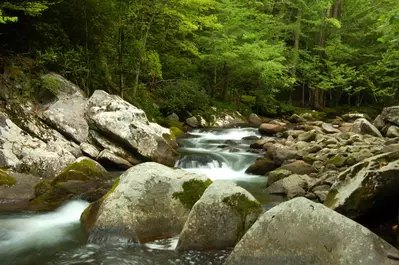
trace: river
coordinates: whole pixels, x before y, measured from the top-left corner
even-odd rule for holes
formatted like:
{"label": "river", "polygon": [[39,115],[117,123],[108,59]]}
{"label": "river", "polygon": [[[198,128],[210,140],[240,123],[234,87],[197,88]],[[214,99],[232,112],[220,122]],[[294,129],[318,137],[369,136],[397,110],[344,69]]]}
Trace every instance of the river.
{"label": "river", "polygon": [[[140,246],[132,243],[123,241],[111,244],[86,244],[86,236],[80,225],[79,217],[89,203],[82,201],[72,201],[52,213],[38,214],[0,214],[0,264],[5,265],[160,265],[216,265],[223,264],[230,251],[202,252],[192,251],[181,253],[174,251],[178,238],[158,241]],[[252,139],[259,136],[257,130],[253,128],[236,129],[195,130],[179,140],[181,157],[175,166],[189,171],[206,174],[211,180],[224,179],[232,180],[252,193],[267,209],[282,199],[277,197],[269,198],[262,191],[268,178],[259,176],[249,175],[244,172],[259,156],[258,154],[247,152]]]}

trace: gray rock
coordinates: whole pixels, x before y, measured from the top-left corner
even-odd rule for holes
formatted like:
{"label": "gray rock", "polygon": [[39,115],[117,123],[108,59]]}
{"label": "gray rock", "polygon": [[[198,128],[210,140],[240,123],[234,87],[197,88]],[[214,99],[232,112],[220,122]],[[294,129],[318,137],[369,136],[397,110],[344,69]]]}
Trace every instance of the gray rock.
{"label": "gray rock", "polygon": [[328,193],[328,191],[324,191],[325,190],[321,191],[314,191],[314,193],[320,201],[320,202],[324,202],[326,200]]}
{"label": "gray rock", "polygon": [[175,113],[173,113],[169,115],[165,118],[168,120],[176,121],[179,122],[180,120],[179,116]]}
{"label": "gray rock", "polygon": [[357,119],[354,123],[352,130],[354,133],[363,134],[367,134],[378,137],[382,137],[382,135],[378,129],[367,120],[363,118],[361,119]]}
{"label": "gray rock", "polygon": [[274,183],[275,182],[290,176],[291,174],[292,176],[292,172],[284,169],[279,168],[279,169],[274,170],[268,173],[267,174],[268,180],[266,186],[267,187]]}
{"label": "gray rock", "polygon": [[313,185],[314,181],[314,180],[306,175],[299,175],[295,174],[288,177],[275,182],[268,187],[267,187],[265,191],[270,194],[278,194],[287,195],[287,198],[291,198],[299,196],[303,196],[305,195],[305,191],[307,190],[309,186]]}
{"label": "gray rock", "polygon": [[393,125],[389,126],[387,131],[386,136],[390,138],[394,138],[399,137],[399,127],[395,126],[396,125]]}
{"label": "gray rock", "polygon": [[280,168],[291,171],[293,173],[302,175],[307,174],[315,173],[316,171],[311,165],[301,160],[299,160],[285,165]]}
{"label": "gray rock", "polygon": [[329,134],[340,133],[340,130],[335,128],[330,124],[326,123],[323,123],[322,126],[323,133],[324,132]]}
{"label": "gray rock", "polygon": [[248,120],[249,123],[257,125],[261,125],[263,122],[261,118],[257,115],[253,113],[249,115]]}
{"label": "gray rock", "polygon": [[300,134],[297,139],[298,139],[298,141],[310,142],[315,140],[316,138],[316,132],[315,130],[311,130],[311,131]]}
{"label": "gray rock", "polygon": [[197,128],[199,127],[199,123],[197,118],[195,117],[191,117],[186,119],[186,123],[191,127],[193,128]]}
{"label": "gray rock", "polygon": [[384,208],[389,207],[391,198],[395,198],[399,192],[399,180],[397,177],[399,173],[399,152],[393,152],[372,157],[357,164],[351,167],[339,175],[332,187],[325,202],[325,205],[351,218],[356,218],[370,214],[374,211],[378,211],[380,207]]}
{"label": "gray rock", "polygon": [[98,161],[104,166],[108,168],[120,170],[124,170],[128,169],[133,166],[130,162],[114,154],[108,150],[104,149],[106,150],[101,151],[97,157],[97,161]]}
{"label": "gray rock", "polygon": [[232,127],[232,126],[240,124],[245,124],[248,122],[247,121],[238,111],[230,113],[226,113],[221,110],[216,110],[216,114],[211,116],[211,124],[210,122],[211,127],[224,128]]}
{"label": "gray rock", "polygon": [[271,151],[273,159],[276,163],[281,165],[284,161],[300,159],[301,157],[301,155],[296,151],[286,148],[282,147],[284,148],[276,148],[270,149],[273,151]]}
{"label": "gray rock", "polygon": [[62,134],[66,136],[79,144],[87,141],[88,135],[89,127],[84,116],[87,99],[85,99],[78,91],[76,93],[68,97],[62,98],[53,104],[49,106],[47,110],[42,113],[42,119],[53,127]]}
{"label": "gray rock", "polygon": [[393,247],[367,229],[353,221],[329,209],[321,204],[312,202],[304,198],[298,198],[282,203],[263,214],[236,246],[224,265],[257,265],[261,264],[284,265],[345,265],[352,264],[375,265],[396,265],[397,261],[388,258],[388,255],[399,256],[398,251]]}
{"label": "gray rock", "polygon": [[390,107],[384,108],[380,115],[380,119],[381,119],[385,122],[386,122],[399,126],[399,106],[394,106]]}
{"label": "gray rock", "polygon": [[149,122],[143,110],[139,109],[117,96],[109,94],[103,91],[98,90],[93,93],[88,102],[86,108],[86,118],[91,128],[101,132],[116,142],[133,149],[140,155],[153,161],[173,166],[177,158],[177,153],[166,141],[163,137],[164,134],[170,134],[169,130],[158,125]]}
{"label": "gray rock", "polygon": [[113,189],[105,197],[91,205],[83,214],[81,218],[85,228],[89,233],[89,242],[117,240],[121,238],[138,242],[146,242],[155,238],[169,237],[180,233],[185,223],[191,208],[202,195],[211,182],[206,176],[187,172],[179,169],[172,169],[157,163],[147,162],[133,167],[120,176],[120,181],[115,183]]}
{"label": "gray rock", "polygon": [[229,247],[234,247],[241,238],[263,212],[263,208],[259,202],[248,192],[234,183],[229,181],[216,181],[208,187],[200,199],[196,202],[191,211],[180,235],[177,250],[184,251],[188,250],[225,249]]}
{"label": "gray rock", "polygon": [[277,124],[263,123],[259,128],[259,132],[263,135],[272,135],[283,132],[287,129],[281,125]]}
{"label": "gray rock", "polygon": [[80,146],[81,149],[84,154],[89,156],[90,157],[94,159],[96,159],[100,152],[96,147],[90,144],[86,143],[81,143]]}
{"label": "gray rock", "polygon": [[373,124],[376,128],[380,130],[384,127],[385,127],[386,124],[382,115],[378,115],[373,122]]}
{"label": "gray rock", "polygon": [[362,113],[347,113],[342,116],[345,121],[348,122],[352,122],[358,119],[366,119],[368,118],[367,115],[366,115]]}
{"label": "gray rock", "polygon": [[288,119],[288,121],[289,121],[293,123],[298,123],[307,121],[305,120],[306,119],[296,114],[291,115]]}

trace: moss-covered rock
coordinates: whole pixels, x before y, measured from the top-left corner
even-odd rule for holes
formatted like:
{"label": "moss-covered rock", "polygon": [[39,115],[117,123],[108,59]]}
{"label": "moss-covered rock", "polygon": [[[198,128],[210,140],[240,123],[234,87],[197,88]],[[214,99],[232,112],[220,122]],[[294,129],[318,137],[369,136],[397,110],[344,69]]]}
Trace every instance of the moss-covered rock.
{"label": "moss-covered rock", "polygon": [[345,165],[346,160],[347,159],[342,156],[342,155],[336,154],[338,155],[335,155],[329,159],[326,163],[327,165],[329,164],[333,165],[337,167],[341,167]]}
{"label": "moss-covered rock", "polygon": [[235,245],[263,212],[263,208],[259,202],[248,192],[230,181],[214,181],[205,192],[199,201],[197,201],[189,215],[179,238],[177,249],[182,251],[189,250],[224,249]]}
{"label": "moss-covered rock", "polygon": [[39,183],[35,187],[35,198],[30,201],[30,209],[38,211],[47,211],[52,210],[58,207],[64,202],[73,198],[84,198],[90,201],[96,200],[102,197],[107,192],[111,185],[111,175],[99,164],[89,158],[83,157],[78,159],[73,163],[68,166],[60,173],[51,180],[45,180]]}
{"label": "moss-covered rock", "polygon": [[104,241],[110,241],[121,238],[142,243],[157,238],[169,237],[180,233],[191,208],[200,197],[211,182],[206,176],[187,172],[179,169],[174,169],[152,162],[146,162],[133,167],[120,176],[120,180],[108,194],[90,206],[81,217],[84,227],[89,233],[89,242]]}
{"label": "moss-covered rock", "polygon": [[4,171],[0,169],[0,186],[4,185],[8,186],[12,186],[16,184],[16,180],[5,171]]}

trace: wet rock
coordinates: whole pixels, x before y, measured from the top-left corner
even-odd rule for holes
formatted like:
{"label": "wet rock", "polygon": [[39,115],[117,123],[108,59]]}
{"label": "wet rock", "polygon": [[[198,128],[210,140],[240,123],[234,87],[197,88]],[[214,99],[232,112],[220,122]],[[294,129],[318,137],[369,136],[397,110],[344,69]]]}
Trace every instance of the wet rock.
{"label": "wet rock", "polygon": [[398,251],[390,245],[367,229],[347,218],[329,209],[321,204],[312,202],[304,198],[296,198],[275,207],[263,214],[236,246],[225,263],[227,265],[255,265],[262,264],[285,265],[306,265],[313,264],[334,265],[355,264],[374,265],[378,264],[385,265],[395,265],[398,261],[388,258],[388,255],[399,256]]}
{"label": "wet rock", "polygon": [[264,123],[260,125],[259,132],[263,135],[273,135],[277,133],[283,132],[287,129],[281,125],[277,124]]}
{"label": "wet rock", "polygon": [[212,182],[205,176],[187,172],[179,169],[172,169],[157,163],[147,162],[133,167],[120,176],[120,181],[115,183],[110,192],[100,200],[90,205],[82,215],[81,219],[85,228],[89,233],[89,242],[110,241],[124,239],[142,243],[158,238],[167,238],[179,234],[183,227],[189,213],[194,204],[199,200],[205,190]]}
{"label": "wet rock", "polygon": [[351,167],[339,175],[332,187],[325,202],[325,205],[351,218],[358,218],[367,215],[375,215],[382,211],[390,211],[397,212],[398,206],[393,202],[399,200],[399,180],[397,176],[399,173],[399,152],[393,152],[380,155],[369,158]]}
{"label": "wet rock", "polygon": [[367,120],[365,119],[357,119],[354,123],[352,130],[354,133],[363,134],[368,134],[377,137],[382,137],[382,136],[379,130]]}
{"label": "wet rock", "polygon": [[285,178],[284,178],[275,182],[268,187],[267,187],[265,191],[270,194],[276,194],[287,195],[287,198],[291,199],[292,198],[300,196],[304,196],[308,187],[312,185],[315,181],[308,176],[306,175],[299,175],[295,174]]}
{"label": "wet rock", "polygon": [[158,125],[149,122],[143,110],[139,109],[118,97],[119,96],[111,95],[103,91],[98,90],[93,93],[88,102],[86,108],[86,118],[90,127],[102,133],[120,144],[131,148],[137,152],[141,156],[153,161],[173,166],[177,158],[177,153],[167,142],[163,137],[164,134],[170,134],[169,130]]}
{"label": "wet rock", "polygon": [[267,187],[276,182],[282,179],[289,177],[292,173],[291,171],[279,168],[269,172],[266,176],[268,177],[268,180],[266,186]]}
{"label": "wet rock", "polygon": [[234,247],[241,238],[263,212],[263,208],[259,202],[248,192],[234,183],[229,181],[216,181],[208,187],[200,199],[194,205],[189,215],[180,235],[177,250],[183,251],[190,250],[225,249],[229,247]]}
{"label": "wet rock", "polygon": [[317,172],[311,165],[301,160],[299,160],[285,165],[280,168],[291,171],[293,173],[301,175],[309,174]]}
{"label": "wet rock", "polygon": [[277,168],[278,167],[273,161],[268,158],[259,158],[261,159],[257,159],[254,164],[251,165],[245,172],[248,174],[260,175],[264,175],[269,172]]}
{"label": "wet rock", "polygon": [[89,158],[85,157],[81,157],[67,167],[59,174],[49,181],[46,180],[41,182],[35,186],[35,192],[36,196],[30,203],[30,209],[36,211],[47,211],[54,210],[66,201],[75,198],[82,198],[90,201],[94,201],[102,197],[108,191],[112,184],[112,177],[100,164]]}

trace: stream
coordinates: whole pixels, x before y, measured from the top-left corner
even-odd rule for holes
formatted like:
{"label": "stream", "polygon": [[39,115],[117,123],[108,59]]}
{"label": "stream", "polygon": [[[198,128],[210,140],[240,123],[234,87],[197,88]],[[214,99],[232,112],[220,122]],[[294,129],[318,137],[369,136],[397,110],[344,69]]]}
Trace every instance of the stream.
{"label": "stream", "polygon": [[[160,265],[221,265],[229,254],[230,250],[210,252],[204,252],[192,251],[181,253],[174,251],[178,238],[157,241],[143,245],[123,241],[116,243],[86,244],[86,236],[80,225],[80,215],[89,204],[84,201],[71,201],[53,212],[44,214],[14,213],[0,213],[0,264],[5,265]],[[252,137],[259,137],[257,129],[251,128],[233,129],[196,130],[179,139],[181,158],[176,164],[177,167],[193,172],[206,174],[212,180],[224,179],[231,180],[249,191],[268,209],[283,199],[277,197],[270,198],[262,191],[268,178],[246,174],[245,171],[260,155],[248,152]]]}

